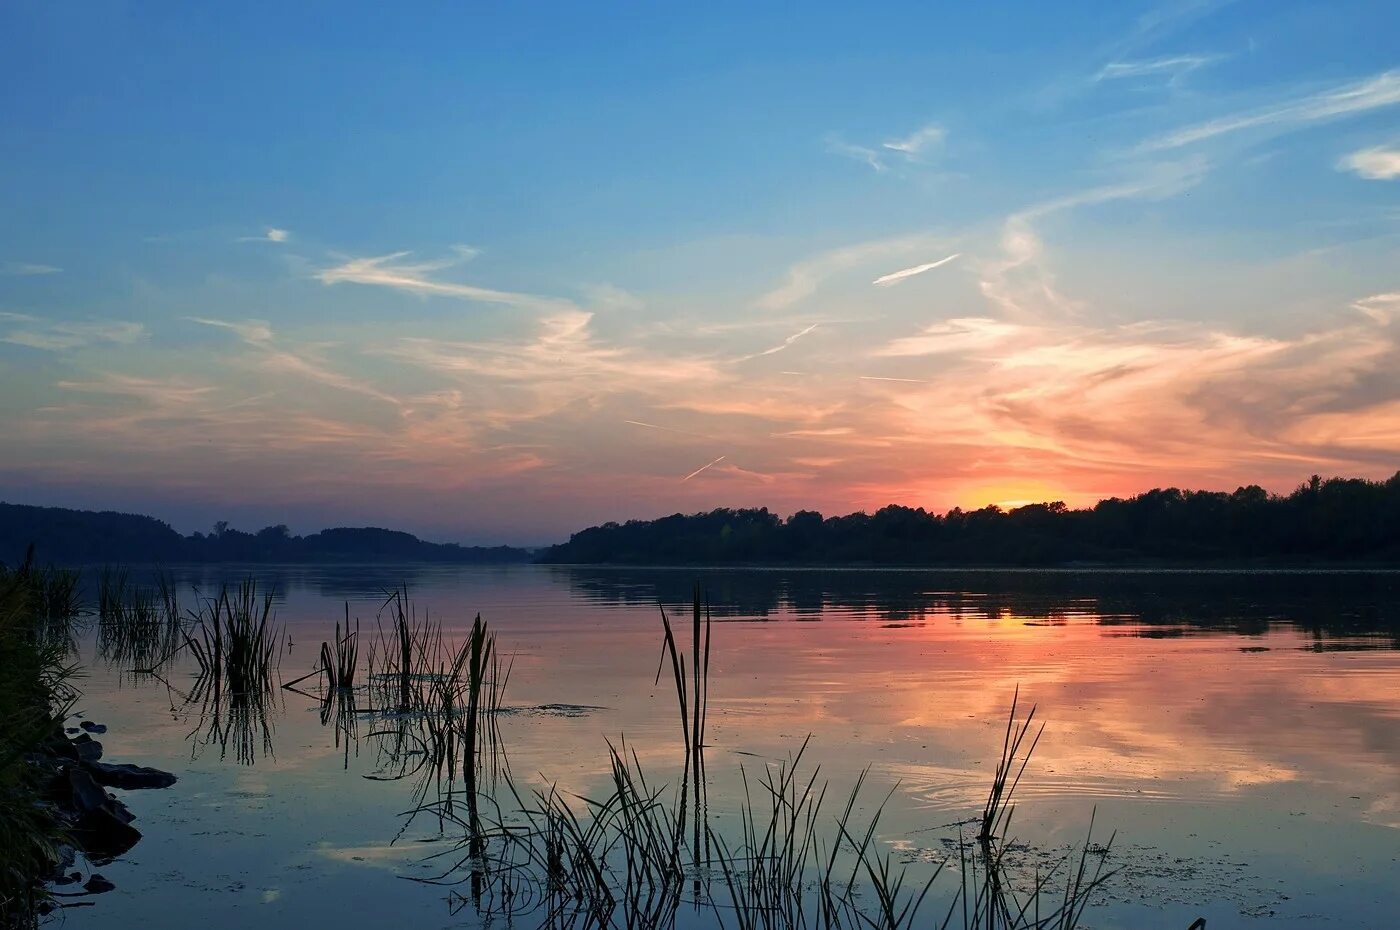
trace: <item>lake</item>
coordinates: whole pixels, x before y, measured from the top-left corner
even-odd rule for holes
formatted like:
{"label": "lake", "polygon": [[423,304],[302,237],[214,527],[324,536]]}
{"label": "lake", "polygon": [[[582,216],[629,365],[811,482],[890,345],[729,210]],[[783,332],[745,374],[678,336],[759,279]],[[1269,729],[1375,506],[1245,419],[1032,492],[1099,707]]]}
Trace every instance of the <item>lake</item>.
{"label": "lake", "polygon": [[[1389,573],[918,571],[409,566],[174,568],[184,601],[250,573],[275,594],[282,682],[317,669],[321,645],[348,616],[368,643],[387,590],[405,583],[416,608],[459,642],[480,612],[513,662],[497,726],[510,778],[522,795],[545,786],[598,798],[611,782],[608,740],[634,756],[653,786],[678,784],[684,765],[682,729],[669,667],[656,680],[663,639],[658,602],[685,631],[679,645],[688,653],[691,586],[707,591],[713,619],[705,748],[706,817],[718,836],[739,836],[738,800],[809,742],[798,768],[828,785],[832,817],[868,767],[853,818],[863,825],[887,797],[872,843],[920,879],[952,857],[924,907],[933,927],[948,908],[960,844],[972,835],[1002,749],[1013,694],[1046,725],[1018,787],[1010,855],[1025,875],[1083,846],[1092,816],[1095,857],[1117,872],[1085,912],[1082,926],[1184,930],[1198,916],[1215,927],[1393,927],[1400,904],[1400,575]],[[103,725],[107,760],[157,766],[180,776],[173,789],[126,793],[145,838],[124,858],[99,868],[118,888],[67,914],[69,927],[472,927],[479,923],[464,872],[450,872],[461,831],[429,815],[405,816],[421,802],[394,749],[390,714],[323,715],[314,679],[274,695],[264,720],[210,719],[186,655],[161,667],[159,677],[131,673],[131,660],[102,660],[93,629],[78,644],[86,670],[80,709]],[[693,907],[688,884],[677,925],[716,926],[716,914]],[[522,913],[491,925],[536,926],[539,918]]]}

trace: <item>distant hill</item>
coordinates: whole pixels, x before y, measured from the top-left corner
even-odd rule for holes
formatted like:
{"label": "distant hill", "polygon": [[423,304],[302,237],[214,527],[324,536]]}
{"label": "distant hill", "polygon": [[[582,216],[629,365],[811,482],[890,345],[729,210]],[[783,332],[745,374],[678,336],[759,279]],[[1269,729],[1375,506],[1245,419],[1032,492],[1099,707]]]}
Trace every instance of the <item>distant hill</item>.
{"label": "distant hill", "polygon": [[286,526],[271,526],[250,534],[219,523],[211,534],[181,535],[168,524],[148,516],[107,511],[100,512],[0,503],[0,562],[16,564],[32,542],[40,562],[72,563],[197,562],[340,562],[392,560],[464,563],[498,563],[530,561],[531,551],[509,547],[472,547],[426,542],[406,532],[377,528],[335,528],[304,536],[293,536]]}
{"label": "distant hill", "polygon": [[942,515],[901,506],[835,517],[804,510],[785,519],[764,509],[730,509],[591,527],[542,552],[539,560],[550,563],[684,565],[706,564],[945,565],[1043,566],[1094,563],[1123,564],[1400,564],[1400,475],[1385,481],[1316,477],[1288,495],[1273,495],[1254,485],[1226,492],[1157,489],[1127,499],[1111,498],[1085,509],[1069,509],[1062,503],[1036,504],[1005,511],[994,506],[972,511],[956,509]]}

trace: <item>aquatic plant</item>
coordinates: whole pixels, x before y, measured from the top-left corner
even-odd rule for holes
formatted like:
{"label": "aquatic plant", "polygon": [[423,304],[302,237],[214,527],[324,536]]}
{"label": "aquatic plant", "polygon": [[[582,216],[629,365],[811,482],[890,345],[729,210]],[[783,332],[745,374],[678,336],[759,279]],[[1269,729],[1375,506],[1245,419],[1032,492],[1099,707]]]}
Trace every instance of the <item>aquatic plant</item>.
{"label": "aquatic plant", "polygon": [[[678,793],[649,784],[636,753],[607,742],[611,777],[606,795],[568,799],[554,785],[523,798],[507,776],[503,785],[515,808],[502,813],[495,795],[479,792],[471,779],[464,781],[465,805],[440,802],[431,806],[442,822],[459,824],[464,834],[454,851],[438,854],[448,862],[433,883],[468,886],[455,899],[486,917],[534,914],[548,927],[672,927],[683,901],[708,910],[716,923],[751,930],[864,928],[898,930],[927,926],[947,930],[1075,930],[1099,889],[1115,874],[1106,865],[1115,838],[1100,846],[1093,839],[1094,817],[1077,857],[1067,856],[1029,877],[1017,874],[1008,857],[1015,796],[1044,728],[1036,725],[1036,707],[1021,717],[1018,688],[1013,694],[998,762],[972,838],[960,834],[956,854],[927,863],[927,874],[916,875],[880,842],[879,821],[897,786],[857,825],[868,769],[859,776],[838,813],[826,813],[827,783],[802,765],[810,737],[787,762],[765,767],[754,781],[741,766],[742,797],[737,804],[738,825],[721,830],[710,824],[703,755],[709,691],[711,627],[708,607],[698,586],[692,596],[689,658],[679,646],[673,623],[662,608],[663,647],[655,682],[669,663],[682,727],[684,761]],[[941,885],[948,907],[936,917],[922,913],[928,898]],[[956,862],[955,884],[940,881]],[[479,619],[473,635],[485,635]]]}
{"label": "aquatic plant", "polygon": [[98,655],[107,662],[128,667],[135,671],[149,673],[175,655],[184,645],[185,618],[182,618],[173,585],[162,575],[155,590],[147,588],[128,588],[122,601],[99,613],[97,628]]}
{"label": "aquatic plant", "polygon": [[358,660],[358,628],[354,632],[350,631],[348,608],[347,604],[345,623],[345,635],[341,635],[339,623],[336,626],[333,641],[321,643],[321,666],[326,676],[328,690],[353,690]]}
{"label": "aquatic plant", "polygon": [[692,843],[697,851],[709,848],[701,843],[708,837],[703,823],[706,815],[707,799],[704,753],[708,698],[711,632],[711,618],[708,602],[697,583],[692,590],[690,674],[687,678],[685,655],[679,650],[672,626],[663,605],[658,604],[664,632],[662,655],[657,671],[655,683],[659,684],[662,669],[669,657],[680,716],[685,759],[677,828],[684,831],[687,812],[687,795],[692,793]]}
{"label": "aquatic plant", "polygon": [[194,686],[184,698],[187,706],[198,705],[199,722],[190,735],[196,755],[202,745],[218,745],[222,759],[232,745],[237,762],[253,765],[259,749],[269,756],[272,752],[272,730],[269,706],[273,703],[282,636],[272,612],[273,596],[269,593],[258,594],[256,582],[249,578],[232,590],[225,584],[215,596],[202,598],[193,617],[197,625],[193,634],[184,633],[185,643],[199,668]]}
{"label": "aquatic plant", "polygon": [[126,591],[129,580],[129,572],[126,568],[119,566],[104,565],[99,572],[98,612],[100,619],[104,620],[119,612],[126,599]]}
{"label": "aquatic plant", "polygon": [[[478,614],[465,640],[454,649],[447,641],[440,624],[418,613],[404,586],[388,593],[376,616],[377,636],[369,644],[361,687],[360,628],[351,629],[347,603],[344,635],[337,623],[333,640],[323,642],[317,667],[281,687],[320,701],[322,724],[335,723],[337,744],[344,736],[347,768],[351,744],[359,745],[358,717],[372,717],[376,724],[362,739],[375,741],[378,770],[365,776],[375,780],[415,780],[413,814],[455,815],[455,806],[464,803],[472,820],[482,776],[488,785],[508,766],[497,723],[513,661],[503,662],[487,623]],[[321,684],[319,692],[303,690],[302,684],[315,677]]]}
{"label": "aquatic plant", "polygon": [[272,689],[281,631],[273,629],[272,605],[273,599],[270,593],[258,594],[256,582],[250,578],[239,584],[235,592],[224,584],[216,596],[202,599],[195,617],[197,638],[186,635],[186,643],[199,667],[201,675],[211,676],[217,685],[234,694],[266,693]]}
{"label": "aquatic plant", "polygon": [[[381,722],[368,736],[379,740],[380,770],[365,777],[383,780],[417,779],[413,802],[395,842],[420,815],[436,819],[439,831],[461,829],[459,842],[427,859],[441,866],[432,878],[413,880],[448,886],[451,905],[510,921],[530,915],[549,928],[672,927],[684,905],[703,911],[715,924],[749,930],[913,930],[1074,930],[1114,870],[1109,866],[1114,838],[1101,845],[1094,840],[1094,816],[1078,855],[1066,855],[1027,876],[1011,834],[1016,796],[1044,729],[1033,705],[1024,716],[1015,690],[997,763],[972,835],[959,834],[955,850],[936,858],[901,860],[881,837],[881,818],[898,785],[871,806],[865,802],[869,770],[862,772],[838,809],[828,809],[829,785],[805,763],[810,736],[787,761],[764,766],[755,776],[740,766],[743,796],[727,808],[726,827],[710,823],[705,755],[712,623],[702,591],[693,591],[688,654],[663,607],[661,662],[654,682],[669,664],[680,721],[684,757],[677,791],[651,781],[628,743],[606,741],[609,777],[602,793],[570,796],[553,784],[522,793],[506,767],[492,778],[480,777],[499,750],[498,716],[510,667],[502,665],[495,635],[479,615],[455,650],[445,643],[441,627],[418,615],[402,589],[386,598],[379,636],[370,649],[368,681],[356,689],[358,632],[335,630],[311,676],[322,675],[322,719],[346,734],[347,763],[354,715],[371,714]],[[371,696],[370,706],[356,711],[355,693]],[[934,898],[943,902],[939,914],[926,913]]]}
{"label": "aquatic plant", "polygon": [[51,624],[65,622],[79,615],[83,609],[81,595],[81,570],[60,568],[51,565],[41,569],[31,569],[29,585],[37,604],[37,611],[39,618]]}

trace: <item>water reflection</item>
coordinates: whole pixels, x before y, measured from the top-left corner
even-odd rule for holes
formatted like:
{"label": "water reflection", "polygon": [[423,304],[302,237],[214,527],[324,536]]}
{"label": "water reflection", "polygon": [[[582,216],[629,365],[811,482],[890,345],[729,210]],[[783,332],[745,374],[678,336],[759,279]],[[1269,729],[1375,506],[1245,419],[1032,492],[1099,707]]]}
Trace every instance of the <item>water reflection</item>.
{"label": "water reflection", "polygon": [[829,570],[616,569],[565,566],[548,569],[577,597],[601,605],[683,604],[698,576],[709,590],[716,616],[732,619],[867,619],[890,623],[922,623],[944,618],[1018,619],[1059,623],[1088,620],[1101,624],[1163,628],[1139,631],[1134,635],[1159,636],[1205,629],[1257,636],[1276,624],[1292,625],[1324,638],[1359,637],[1400,649],[1400,572],[1247,572],[964,570]]}
{"label": "water reflection", "polygon": [[[881,793],[897,785],[880,832],[881,848],[930,864],[960,849],[956,823],[981,806],[1012,692],[1039,706],[1050,725],[1020,791],[1022,829],[1057,850],[1079,843],[1091,811],[1124,838],[1113,857],[1131,882],[1129,898],[1094,916],[1094,926],[1183,928],[1200,903],[1215,927],[1263,905],[1300,922],[1305,911],[1343,916],[1350,926],[1379,926],[1400,876],[1392,857],[1400,810],[1400,666],[1395,575],[1296,576],[975,572],[819,572],[419,566],[366,572],[258,566],[260,586],[276,585],[278,618],[298,646],[282,655],[282,681],[316,670],[318,645],[344,639],[336,624],[378,612],[387,590],[404,577],[421,609],[409,642],[441,641],[431,661],[394,665],[394,623],[364,625],[375,670],[338,689],[313,676],[265,707],[268,728],[217,703],[171,695],[179,730],[159,725],[146,694],[95,668],[88,699],[112,713],[125,755],[180,771],[190,728],[200,722],[199,753],[176,819],[120,884],[221,927],[212,903],[155,878],[212,852],[190,821],[217,831],[256,830],[259,836],[222,868],[278,895],[263,906],[281,922],[336,920],[348,927],[441,920],[442,896],[396,879],[441,877],[462,860],[457,902],[521,914],[529,895],[493,879],[469,844],[457,848],[461,823],[479,822],[483,835],[520,805],[464,809],[465,750],[441,713],[426,714],[481,612],[514,662],[507,703],[492,715],[521,796],[610,797],[614,778],[606,741],[622,746],[673,815],[682,791],[688,847],[735,825],[731,799],[743,796],[742,766],[751,780],[779,766],[811,735],[808,759],[842,793],[870,766],[869,785]],[[714,620],[702,773],[697,780],[680,736],[672,672],[655,681],[662,634],[657,603],[685,620],[696,579],[709,591]],[[225,787],[268,807],[231,814],[205,805]],[[192,577],[207,590],[243,572],[200,567]],[[691,682],[694,651],[688,626],[678,637]],[[490,753],[472,771],[490,795]],[[178,683],[192,670],[173,665],[160,673]],[[1141,899],[1165,906],[1142,921]],[[138,912],[104,904],[117,922]],[[257,771],[238,765],[249,746]],[[1040,851],[1014,852],[1033,866]],[[358,908],[336,904],[349,891]]]}

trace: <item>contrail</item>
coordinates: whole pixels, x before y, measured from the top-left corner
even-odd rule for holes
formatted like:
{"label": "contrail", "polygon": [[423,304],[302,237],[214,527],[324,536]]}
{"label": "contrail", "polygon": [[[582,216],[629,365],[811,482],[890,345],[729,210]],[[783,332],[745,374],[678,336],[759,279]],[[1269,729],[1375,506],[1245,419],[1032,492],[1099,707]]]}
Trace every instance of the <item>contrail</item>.
{"label": "contrail", "polygon": [[674,433],[682,435],[695,436],[705,438],[700,434],[645,422],[627,419],[623,421],[624,423],[645,428]]}
{"label": "contrail", "polygon": [[872,376],[858,376],[860,380],[867,380],[891,382],[909,383],[928,384],[932,382],[926,380],[918,379]]}
{"label": "contrail", "polygon": [[815,330],[819,324],[813,323],[799,332],[788,337],[780,344],[757,354],[763,356],[774,354],[790,346],[799,339]]}
{"label": "contrail", "polygon": [[818,327],[819,323],[813,323],[802,330],[788,337],[781,343],[762,351],[741,357],[735,360],[740,362],[760,357],[768,356],[782,351],[804,336],[810,333]]}
{"label": "contrail", "polygon": [[687,481],[715,465],[724,460],[726,456],[722,455],[710,463],[709,463],[697,469],[683,478],[682,482]]}
{"label": "contrail", "polygon": [[932,262],[897,271],[877,278],[872,283],[877,286],[890,286],[908,278],[942,266],[960,257],[961,253],[955,253],[942,259]]}

